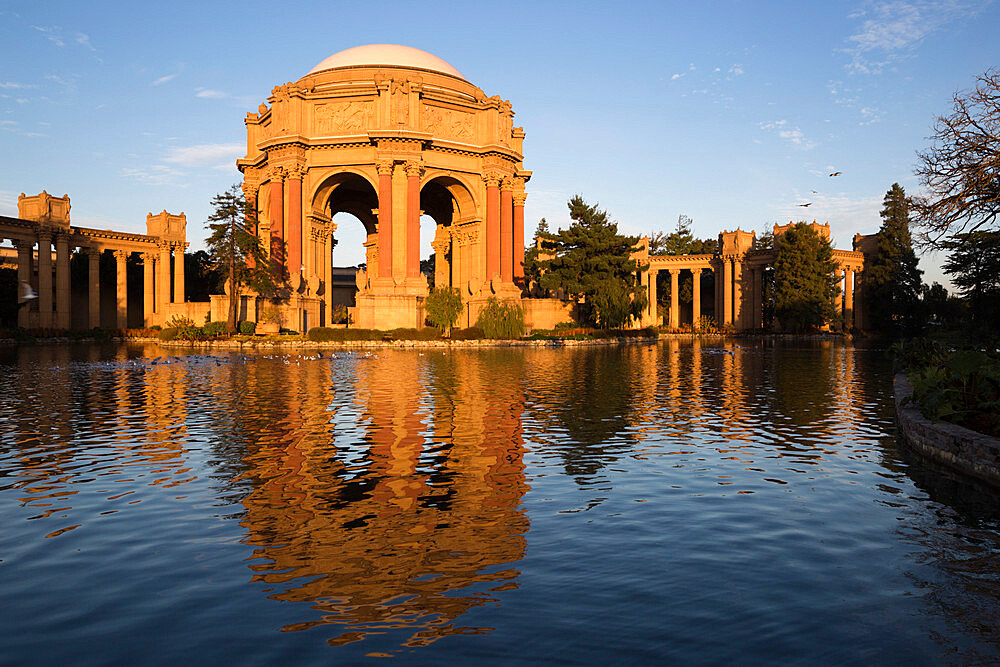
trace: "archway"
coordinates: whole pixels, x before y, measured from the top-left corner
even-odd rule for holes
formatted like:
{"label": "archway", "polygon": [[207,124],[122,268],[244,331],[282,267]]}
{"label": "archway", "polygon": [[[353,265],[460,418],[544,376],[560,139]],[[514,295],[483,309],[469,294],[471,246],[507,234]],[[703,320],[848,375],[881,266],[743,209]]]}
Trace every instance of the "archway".
{"label": "archway", "polygon": [[436,176],[425,182],[420,192],[421,226],[421,252],[422,268],[429,268],[430,258],[433,253],[433,284],[437,287],[459,287],[466,284],[472,275],[473,263],[476,259],[470,246],[465,243],[460,232],[461,225],[476,221],[478,217],[474,199],[466,185],[453,176]]}

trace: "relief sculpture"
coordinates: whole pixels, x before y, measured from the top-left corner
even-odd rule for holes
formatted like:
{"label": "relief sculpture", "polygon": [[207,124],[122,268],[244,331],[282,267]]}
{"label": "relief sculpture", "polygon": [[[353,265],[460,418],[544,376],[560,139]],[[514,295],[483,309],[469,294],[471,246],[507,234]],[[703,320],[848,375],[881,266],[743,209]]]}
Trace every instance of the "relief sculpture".
{"label": "relief sculpture", "polygon": [[424,130],[442,138],[461,140],[473,140],[473,115],[456,110],[424,105],[423,110],[423,124]]}
{"label": "relief sculpture", "polygon": [[371,121],[371,103],[363,101],[349,101],[315,105],[316,132],[330,134],[348,134],[364,132]]}

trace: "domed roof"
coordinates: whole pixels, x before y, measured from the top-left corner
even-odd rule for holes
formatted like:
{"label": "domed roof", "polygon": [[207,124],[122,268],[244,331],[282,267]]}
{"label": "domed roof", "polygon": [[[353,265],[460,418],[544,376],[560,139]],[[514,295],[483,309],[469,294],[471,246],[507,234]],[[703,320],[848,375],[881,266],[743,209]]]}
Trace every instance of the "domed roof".
{"label": "domed roof", "polygon": [[340,67],[359,66],[399,66],[419,68],[448,74],[465,80],[464,76],[454,67],[442,59],[428,52],[408,46],[389,44],[370,44],[347,49],[329,56],[310,70],[309,74]]}

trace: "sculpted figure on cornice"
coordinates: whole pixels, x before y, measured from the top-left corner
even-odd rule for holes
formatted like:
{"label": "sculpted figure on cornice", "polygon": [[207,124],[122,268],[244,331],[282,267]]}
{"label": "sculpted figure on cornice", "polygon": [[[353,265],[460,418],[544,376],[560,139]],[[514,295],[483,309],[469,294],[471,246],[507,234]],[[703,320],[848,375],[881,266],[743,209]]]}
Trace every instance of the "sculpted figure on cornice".
{"label": "sculpted figure on cornice", "polygon": [[372,103],[367,101],[353,100],[355,101],[325,103],[316,105],[314,111],[316,122],[316,131],[329,134],[349,134],[364,131],[372,122]]}
{"label": "sculpted figure on cornice", "polygon": [[436,136],[442,138],[460,140],[470,140],[474,138],[473,119],[472,115],[461,111],[432,106],[425,104],[423,108],[423,129]]}
{"label": "sculpted figure on cornice", "polygon": [[396,124],[404,125],[408,123],[409,119],[409,101],[410,83],[408,79],[398,79],[393,81],[390,88],[392,95],[392,121]]}

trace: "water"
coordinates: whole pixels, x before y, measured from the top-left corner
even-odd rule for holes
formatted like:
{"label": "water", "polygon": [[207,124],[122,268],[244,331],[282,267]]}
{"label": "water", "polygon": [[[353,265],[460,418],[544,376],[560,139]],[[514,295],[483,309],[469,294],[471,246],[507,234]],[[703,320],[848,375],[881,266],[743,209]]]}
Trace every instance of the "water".
{"label": "water", "polygon": [[889,368],[882,353],[829,343],[701,345],[673,341],[629,347],[455,351],[381,350],[374,354],[262,353],[256,356],[185,354],[152,346],[0,349],[0,663],[21,664],[353,662],[386,655],[426,664],[454,661],[585,663],[631,662],[964,663],[1000,660],[1000,516],[997,493],[918,459],[896,444]]}

